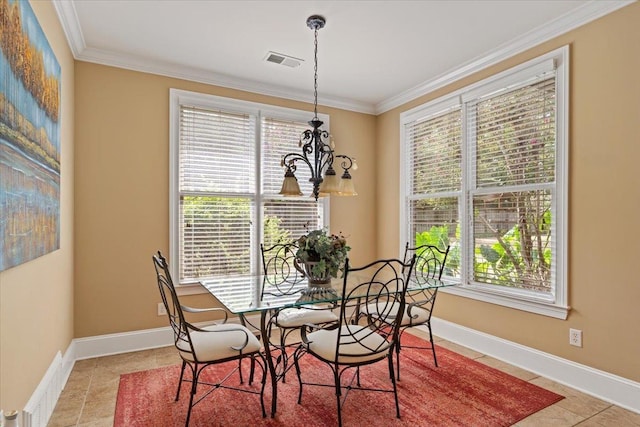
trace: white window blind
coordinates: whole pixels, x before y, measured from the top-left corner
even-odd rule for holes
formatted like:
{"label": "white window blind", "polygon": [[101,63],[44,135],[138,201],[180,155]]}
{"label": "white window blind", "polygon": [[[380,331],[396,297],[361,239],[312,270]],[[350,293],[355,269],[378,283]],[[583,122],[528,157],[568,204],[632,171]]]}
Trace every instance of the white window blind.
{"label": "white window blind", "polygon": [[471,167],[475,177],[475,187],[471,191],[472,230],[474,255],[473,268],[473,280],[483,284],[519,288],[546,294],[552,293],[551,281],[553,262],[552,208],[555,174],[556,123],[555,72],[549,72],[518,88],[478,99],[467,104],[468,127],[471,131],[470,146],[475,149]]}
{"label": "white window blind", "polygon": [[181,280],[191,280],[203,277],[232,274],[248,273],[251,265],[251,253],[250,248],[252,223],[253,197],[255,186],[255,160],[254,135],[255,121],[249,114],[235,114],[184,105],[180,107],[179,169],[180,205],[180,275]]}
{"label": "white window blind", "polygon": [[180,110],[180,165],[179,169],[180,191],[232,193],[253,193],[255,184],[254,120],[251,116],[214,111],[183,105]]}
{"label": "white window blind", "polygon": [[458,232],[459,228],[459,208],[461,192],[461,110],[459,106],[449,111],[437,113],[429,117],[406,124],[405,133],[408,145],[410,186],[409,207],[409,245],[414,246],[429,244],[443,248],[452,247],[450,260],[447,264],[445,274],[454,277],[459,276],[459,269],[454,258],[459,258]]}
{"label": "white window blind", "polygon": [[416,194],[429,194],[456,191],[461,189],[461,111],[459,107],[452,111],[440,114],[408,125],[408,139],[410,147],[412,192]]}
{"label": "white window blind", "polygon": [[249,273],[251,258],[252,200],[248,198],[209,196],[204,195],[196,196],[182,195],[180,209],[180,257],[182,261],[180,267],[180,276],[182,280],[189,281],[204,277]]}
{"label": "white window blind", "polygon": [[[296,239],[308,230],[322,228],[325,224],[325,200],[316,201],[308,198],[285,198],[279,195],[284,173],[280,163],[281,156],[287,152],[301,150],[298,146],[300,135],[307,126],[303,118],[308,118],[309,113],[285,110],[279,118],[280,109],[270,107],[263,109],[257,104],[225,100],[221,98],[172,90],[172,124],[176,130],[172,132],[171,168],[176,171],[175,186],[172,180],[173,203],[171,221],[175,223],[171,256],[176,262],[172,264],[180,283],[189,283],[208,277],[239,274],[260,274],[259,245]],[[310,194],[309,173],[301,169],[297,174],[303,191]]]}

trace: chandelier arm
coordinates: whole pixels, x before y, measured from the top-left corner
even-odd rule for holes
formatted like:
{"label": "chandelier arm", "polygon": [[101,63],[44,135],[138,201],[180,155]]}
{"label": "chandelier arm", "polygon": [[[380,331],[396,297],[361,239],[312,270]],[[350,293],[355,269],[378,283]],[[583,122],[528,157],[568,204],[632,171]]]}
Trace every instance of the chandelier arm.
{"label": "chandelier arm", "polygon": [[[301,137],[301,141],[304,142],[302,146],[302,155],[291,155],[291,153],[285,157],[291,157],[295,162],[295,159],[300,158],[309,166],[311,174],[311,182],[320,184],[322,181],[322,160],[325,155],[325,147],[329,148],[320,138],[319,133],[316,128],[313,131],[309,130],[304,131]],[[313,165],[309,155],[313,154]]]}
{"label": "chandelier arm", "polygon": [[[308,166],[311,173],[311,177],[310,181],[319,184],[323,182],[322,173],[328,165],[333,165],[334,158],[333,151],[329,145],[321,140],[311,137],[307,138],[303,135],[302,141],[310,140],[302,145],[302,154],[296,153],[289,153],[284,155],[282,159],[282,165],[291,168],[295,173],[295,161],[302,160]],[[322,133],[325,137],[329,136],[329,132],[323,131]],[[310,153],[314,155],[313,160],[309,158]]]}
{"label": "chandelier arm", "polygon": [[332,165],[334,160],[334,152],[330,145],[323,141],[330,138],[329,134],[326,130],[321,131],[318,129],[315,135],[315,147],[316,160],[315,158],[316,168],[317,172],[320,178],[322,173],[328,165]]}
{"label": "chandelier arm", "polygon": [[300,160],[306,164],[312,170],[312,164],[308,159],[306,155],[302,155],[297,153],[288,153],[282,157],[282,162],[285,167],[292,170],[294,173],[297,169],[296,162]]}
{"label": "chandelier arm", "polygon": [[354,162],[352,158],[346,155],[335,155],[336,159],[337,158],[345,159],[340,162],[340,167],[346,171],[350,170],[353,166]]}

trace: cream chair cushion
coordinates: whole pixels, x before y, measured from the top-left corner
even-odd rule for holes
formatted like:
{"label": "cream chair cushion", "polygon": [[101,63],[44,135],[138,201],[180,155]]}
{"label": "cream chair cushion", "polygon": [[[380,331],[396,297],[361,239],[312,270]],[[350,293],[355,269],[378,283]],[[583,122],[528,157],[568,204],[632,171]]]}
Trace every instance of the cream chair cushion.
{"label": "cream chair cushion", "polygon": [[301,307],[282,309],[276,317],[276,324],[281,327],[290,328],[300,327],[306,324],[320,324],[334,322],[338,320],[338,316],[330,310],[325,308],[318,308],[314,309]]}
{"label": "cream chair cushion", "polygon": [[388,342],[380,335],[365,327],[358,325],[347,325],[340,328],[331,330],[323,329],[313,332],[307,335],[308,342],[307,349],[319,357],[329,361],[334,361],[337,343],[338,333],[342,331],[340,350],[342,354],[338,358],[338,363],[346,363],[350,364],[364,362],[379,359],[387,355],[390,347]]}
{"label": "cream chair cushion", "polygon": [[[408,326],[414,324],[421,324],[429,320],[429,311],[417,306],[410,307],[409,303],[405,307],[405,312],[401,322],[401,326]],[[367,305],[365,313],[377,315],[390,323],[393,319],[393,315],[399,310],[399,303],[385,304],[381,301],[376,304],[371,304]],[[411,311],[411,316],[409,316],[409,308]]]}
{"label": "cream chair cushion", "polygon": [[[205,331],[190,331],[191,338],[195,351],[197,357],[200,362],[207,362],[225,359],[231,357],[237,356],[241,353],[246,354],[257,352],[262,348],[260,342],[254,334],[244,326],[236,324],[221,324],[219,325],[212,325],[202,328]],[[189,350],[187,342],[179,343],[179,349],[182,355],[185,359],[193,361],[193,358]],[[239,348],[246,344],[242,350],[237,350],[232,347]]]}

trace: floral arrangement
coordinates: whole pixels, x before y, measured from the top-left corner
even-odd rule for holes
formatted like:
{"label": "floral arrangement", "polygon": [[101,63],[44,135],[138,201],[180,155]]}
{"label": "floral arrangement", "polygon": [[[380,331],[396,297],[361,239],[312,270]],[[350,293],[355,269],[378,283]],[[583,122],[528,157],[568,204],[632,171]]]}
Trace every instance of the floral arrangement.
{"label": "floral arrangement", "polygon": [[297,241],[298,247],[296,254],[297,262],[308,263],[315,263],[311,271],[315,277],[332,277],[336,278],[338,271],[343,271],[347,253],[350,249],[346,242],[346,238],[340,234],[338,235],[333,234],[329,235],[325,229],[311,231],[306,235],[301,236]]}

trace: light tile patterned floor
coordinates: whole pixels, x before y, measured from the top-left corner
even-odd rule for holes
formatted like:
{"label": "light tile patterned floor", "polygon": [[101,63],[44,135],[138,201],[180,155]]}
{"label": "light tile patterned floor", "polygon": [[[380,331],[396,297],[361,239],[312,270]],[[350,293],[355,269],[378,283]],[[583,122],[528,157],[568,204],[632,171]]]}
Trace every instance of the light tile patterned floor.
{"label": "light tile patterned floor", "polygon": [[[176,364],[181,362],[173,346],[157,349],[77,361],[50,420],[48,427],[112,427],[120,374]],[[620,408],[527,371],[453,343],[435,338],[439,345],[490,366],[563,395],[565,399],[532,415],[516,424],[519,427],[538,427],[542,426],[565,427],[571,426],[590,427],[640,427],[640,414]],[[420,331],[415,331],[418,336],[427,337]]]}

